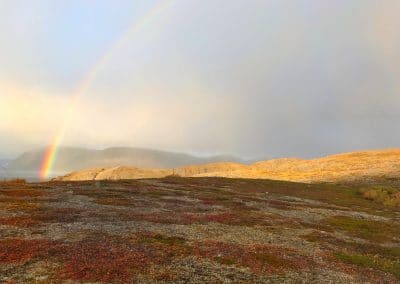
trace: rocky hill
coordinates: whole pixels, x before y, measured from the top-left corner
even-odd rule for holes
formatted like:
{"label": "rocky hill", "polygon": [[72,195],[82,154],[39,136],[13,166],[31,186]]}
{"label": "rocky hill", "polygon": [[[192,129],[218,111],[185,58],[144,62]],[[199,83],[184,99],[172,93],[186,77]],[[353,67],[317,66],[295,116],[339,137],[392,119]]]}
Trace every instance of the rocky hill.
{"label": "rocky hill", "polygon": [[152,178],[159,178],[167,176],[172,174],[172,170],[150,169],[135,168],[131,167],[117,166],[119,167],[107,168],[96,168],[88,169],[70,173],[55,180],[72,181],[100,180],[120,180],[129,179]]}
{"label": "rocky hill", "polygon": [[334,155],[316,159],[308,160],[295,158],[273,159],[275,160],[262,161],[249,165],[237,163],[213,163],[173,168],[165,169],[142,169],[126,167],[119,167],[94,169],[75,172],[63,177],[58,180],[76,180],[109,179],[134,179],[146,177],[152,177],[156,178],[169,175],[177,175],[187,177],[218,177],[241,178],[269,179],[280,180],[306,182],[320,182],[365,181],[393,180],[395,181],[400,179],[400,149],[389,149],[385,150],[363,151]]}
{"label": "rocky hill", "polygon": [[347,181],[387,179],[395,179],[400,177],[400,149],[388,149],[386,150],[362,151],[334,155],[311,160],[291,159],[285,159],[266,161],[256,163],[251,166],[253,173],[257,176],[268,178],[284,180],[309,182],[316,181],[328,181],[332,182],[343,181]]}

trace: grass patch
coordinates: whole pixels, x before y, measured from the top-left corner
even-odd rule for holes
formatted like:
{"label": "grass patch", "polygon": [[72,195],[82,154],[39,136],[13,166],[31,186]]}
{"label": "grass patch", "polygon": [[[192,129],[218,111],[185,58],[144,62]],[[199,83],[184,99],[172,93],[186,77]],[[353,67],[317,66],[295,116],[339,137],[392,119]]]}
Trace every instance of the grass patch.
{"label": "grass patch", "polygon": [[394,188],[389,186],[375,186],[371,187],[368,187],[359,189],[359,192],[365,199],[373,201],[387,206],[400,207],[400,191],[398,188]]}
{"label": "grass patch", "polygon": [[192,254],[192,247],[187,243],[186,239],[179,237],[172,236],[168,236],[152,232],[147,232],[137,235],[133,240],[134,244],[138,245],[140,247],[151,254],[154,263],[163,264],[170,263],[172,259],[186,257]]}
{"label": "grass patch", "polygon": [[339,252],[335,254],[336,258],[343,262],[360,266],[374,269],[390,273],[400,279],[400,260],[395,261],[381,258],[379,257],[369,255],[355,254],[344,252]]}
{"label": "grass patch", "polygon": [[383,258],[394,260],[400,260],[400,247],[385,247],[377,244],[365,243],[349,242],[335,237],[329,234],[322,234],[316,231],[311,233],[303,236],[304,239],[310,242],[317,243],[322,246],[326,246],[328,244],[331,246],[339,247],[343,249],[346,249],[360,254],[377,255]]}
{"label": "grass patch", "polygon": [[183,238],[177,237],[171,237],[153,233],[147,233],[149,234],[144,234],[140,235],[137,242],[140,244],[152,244],[171,245],[185,245],[187,241]]}
{"label": "grass patch", "polygon": [[376,221],[364,219],[359,219],[343,216],[335,216],[327,220],[327,223],[337,229],[344,231],[353,236],[376,242],[387,242],[399,237],[400,227],[399,225]]}

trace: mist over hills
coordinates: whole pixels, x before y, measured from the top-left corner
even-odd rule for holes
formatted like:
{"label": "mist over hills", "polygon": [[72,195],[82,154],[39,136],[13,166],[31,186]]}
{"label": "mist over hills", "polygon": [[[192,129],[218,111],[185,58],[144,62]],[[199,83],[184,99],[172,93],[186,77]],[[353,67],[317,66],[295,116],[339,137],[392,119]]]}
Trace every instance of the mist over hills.
{"label": "mist over hills", "polygon": [[[227,155],[223,155],[204,157],[200,157],[188,154],[141,148],[119,147],[109,148],[101,150],[96,150],[83,148],[67,147],[63,147],[58,150],[57,158],[52,169],[55,172],[69,172],[89,168],[125,166],[143,168],[172,168],[200,164],[211,163],[225,161],[231,161],[242,162],[239,158]],[[7,168],[12,171],[39,171],[46,151],[44,148],[39,150],[26,152],[13,160],[9,161]]]}
{"label": "mist over hills", "polygon": [[7,163],[11,160],[10,159],[0,158],[0,166],[5,166],[7,164],[9,164]]}

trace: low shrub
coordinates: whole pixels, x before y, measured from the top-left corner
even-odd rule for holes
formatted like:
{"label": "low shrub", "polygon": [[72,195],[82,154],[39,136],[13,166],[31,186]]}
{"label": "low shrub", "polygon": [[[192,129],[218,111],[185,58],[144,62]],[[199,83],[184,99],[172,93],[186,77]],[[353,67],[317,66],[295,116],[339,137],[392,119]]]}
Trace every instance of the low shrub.
{"label": "low shrub", "polygon": [[26,180],[25,179],[21,179],[17,178],[19,179],[8,179],[10,180],[5,179],[0,181],[0,186],[2,186],[7,185],[5,186],[12,185],[22,185],[26,184]]}
{"label": "low shrub", "polygon": [[399,238],[400,226],[395,224],[391,224],[381,221],[377,221],[365,219],[361,219],[344,216],[336,216],[328,219],[327,223],[335,228],[342,230],[353,236],[365,239],[372,241],[380,242],[391,241],[395,238]]}
{"label": "low shrub", "polygon": [[300,256],[292,249],[268,245],[257,245],[259,244],[245,246],[236,244],[226,243],[215,241],[204,241],[195,243],[193,247],[194,254],[203,258],[207,258],[224,265],[235,265],[249,268],[252,272],[259,274],[267,274],[282,273],[288,270],[303,270],[310,267],[314,264],[312,260],[304,256]]}
{"label": "low shrub", "polygon": [[364,198],[372,201],[380,203],[387,206],[400,207],[400,191],[399,189],[387,186],[375,186],[373,187],[362,188],[358,191]]}
{"label": "low shrub", "polygon": [[345,252],[339,252],[334,256],[338,259],[344,262],[364,267],[371,268],[390,273],[400,279],[400,260],[395,261],[381,258],[377,256],[357,254]]}

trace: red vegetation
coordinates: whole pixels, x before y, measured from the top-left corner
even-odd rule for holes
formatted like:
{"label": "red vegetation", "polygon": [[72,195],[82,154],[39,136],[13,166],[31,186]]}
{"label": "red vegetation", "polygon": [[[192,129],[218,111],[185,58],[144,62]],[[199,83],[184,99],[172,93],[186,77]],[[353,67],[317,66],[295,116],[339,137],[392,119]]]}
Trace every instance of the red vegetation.
{"label": "red vegetation", "polygon": [[191,247],[187,244],[185,239],[178,237],[171,237],[158,234],[156,233],[148,232],[146,233],[142,233],[135,237],[135,241],[137,244],[144,248],[151,257],[153,262],[161,265],[169,262],[173,259],[177,257],[183,257],[187,256],[191,254]]}
{"label": "red vegetation", "polygon": [[78,219],[83,210],[72,208],[42,208],[33,214],[32,218],[38,222],[51,223],[68,223],[73,222]]}
{"label": "red vegetation", "polygon": [[4,199],[0,199],[1,204],[6,210],[19,212],[30,212],[35,211],[42,206],[41,205],[41,204],[37,202],[31,202],[24,200],[18,199],[10,200]]}
{"label": "red vegetation", "polygon": [[267,204],[267,206],[278,209],[283,210],[290,210],[291,208],[291,206],[289,202],[282,201],[278,200],[270,200],[266,202]]}
{"label": "red vegetation", "polygon": [[202,224],[213,222],[225,224],[230,225],[236,225],[243,224],[247,220],[253,218],[251,217],[245,216],[239,215],[241,214],[226,212],[222,212],[224,213],[206,214],[182,214],[180,217],[181,224],[201,223]]}
{"label": "red vegetation", "polygon": [[60,273],[62,278],[83,281],[117,282],[125,283],[132,280],[135,272],[144,270],[149,265],[150,261],[147,255],[137,247],[130,245],[126,243],[105,238],[95,240],[89,240],[65,246],[63,250],[64,267]]}
{"label": "red vegetation", "polygon": [[34,240],[8,239],[0,241],[0,263],[7,263],[22,264],[35,258],[43,260],[48,260],[52,258],[56,260],[61,260],[63,267],[59,272],[60,279],[68,279],[80,281],[120,282],[125,283],[132,280],[135,272],[144,270],[149,264],[150,260],[143,250],[139,247],[120,240],[113,240],[109,238],[98,238],[94,240],[85,240],[81,242],[70,243],[66,243],[44,240]]}
{"label": "red vegetation", "polygon": [[208,205],[216,205],[218,204],[214,198],[203,197],[199,197],[199,199],[203,204]]}
{"label": "red vegetation", "polygon": [[205,224],[213,222],[229,225],[244,225],[248,226],[259,225],[270,225],[271,223],[270,216],[267,216],[261,213],[251,212],[238,212],[236,213],[226,212],[211,214],[206,214],[184,213],[175,212],[170,214],[166,214],[162,212],[139,214],[129,213],[125,212],[121,214],[121,218],[125,220],[144,221],[156,223],[169,224],[179,224],[183,225],[196,224]]}
{"label": "red vegetation", "polygon": [[232,213],[221,213],[219,214],[211,214],[204,216],[204,219],[210,222],[215,222],[229,224],[233,224],[239,221],[241,216],[236,215],[238,214]]}
{"label": "red vegetation", "polygon": [[21,264],[32,259],[40,256],[45,253],[52,243],[46,240],[34,240],[12,239],[6,239],[0,241],[0,263],[10,263]]}
{"label": "red vegetation", "polygon": [[66,223],[73,222],[79,218],[79,214],[82,211],[72,208],[60,208],[56,209],[44,208],[36,210],[29,215],[25,215],[21,216],[0,218],[0,224],[5,225],[19,227],[29,227],[37,225],[41,223]]}
{"label": "red vegetation", "polygon": [[117,238],[101,237],[89,238],[79,242],[67,243],[45,240],[6,239],[0,241],[0,263],[7,263],[22,264],[32,259],[51,260],[57,260],[62,262],[63,266],[58,273],[61,279],[69,279],[79,281],[121,282],[132,281],[136,273],[145,272],[151,264],[165,264],[177,257],[184,257],[192,254],[224,264],[247,267],[254,272],[260,274],[279,273],[289,269],[304,269],[313,265],[310,259],[300,256],[293,250],[286,248],[262,245],[245,246],[214,241],[196,242],[191,248],[183,238],[168,237],[152,233],[139,235],[133,240]]}
{"label": "red vegetation", "polygon": [[204,221],[209,222],[215,222],[224,224],[229,225],[243,225],[247,226],[258,225],[269,225],[270,223],[269,217],[265,215],[260,213],[250,212],[239,212],[234,213],[226,212],[222,213],[205,215],[203,218]]}
{"label": "red vegetation", "polygon": [[143,221],[158,223],[169,224],[182,224],[181,219],[180,221],[179,215],[174,214],[176,215],[161,213],[154,213],[140,214],[136,213],[124,212],[125,213],[121,213],[120,217],[124,220]]}
{"label": "red vegetation", "polygon": [[31,217],[29,216],[15,216],[17,217],[0,218],[0,224],[3,225],[19,227],[28,227],[36,225],[38,222]]}
{"label": "red vegetation", "polygon": [[256,245],[244,246],[235,244],[225,243],[215,241],[197,242],[193,249],[195,254],[203,258],[207,258],[222,264],[233,265],[237,265],[247,267],[255,273],[260,274],[280,273],[288,269],[302,270],[312,266],[312,260],[306,257],[299,256],[294,250],[280,247],[263,245]]}
{"label": "red vegetation", "polygon": [[43,193],[38,190],[30,189],[15,189],[11,190],[2,190],[1,189],[0,194],[11,197],[23,198],[24,197],[39,197],[43,195]]}

